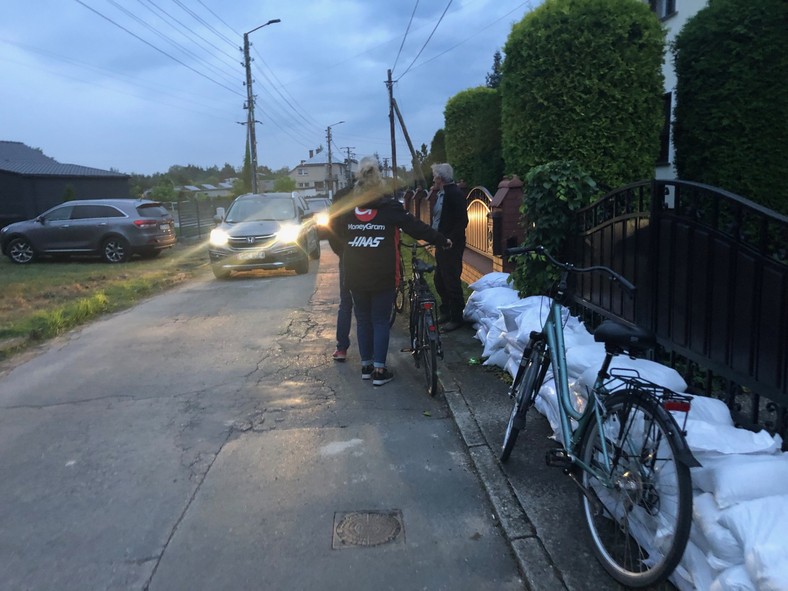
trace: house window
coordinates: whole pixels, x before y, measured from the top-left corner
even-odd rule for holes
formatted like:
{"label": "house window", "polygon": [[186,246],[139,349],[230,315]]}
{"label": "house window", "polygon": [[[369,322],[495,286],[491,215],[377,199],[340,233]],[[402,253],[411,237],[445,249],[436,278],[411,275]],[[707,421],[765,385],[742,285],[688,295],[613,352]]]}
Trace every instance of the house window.
{"label": "house window", "polygon": [[649,0],[649,5],[651,9],[657,16],[661,20],[668,18],[676,13],[676,0]]}
{"label": "house window", "polygon": [[657,161],[657,165],[665,165],[670,164],[669,157],[671,121],[672,103],[672,93],[668,92],[663,95],[663,126],[660,135],[660,144],[659,155]]}
{"label": "house window", "polygon": [[308,174],[307,170],[303,168],[299,168],[298,171],[298,175],[302,176],[306,176]]}

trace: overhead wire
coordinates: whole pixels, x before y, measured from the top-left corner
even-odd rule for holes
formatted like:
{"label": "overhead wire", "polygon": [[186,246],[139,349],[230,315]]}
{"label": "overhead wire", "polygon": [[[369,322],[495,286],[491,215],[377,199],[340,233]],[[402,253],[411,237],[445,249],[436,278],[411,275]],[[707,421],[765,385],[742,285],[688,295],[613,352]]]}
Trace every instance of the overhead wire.
{"label": "overhead wire", "polygon": [[396,81],[398,81],[408,73],[427,45],[445,16],[447,12],[453,1],[454,0],[449,0],[441,16],[430,34],[422,47],[412,61],[410,65],[406,68],[405,72],[398,77]]}
{"label": "overhead wire", "polygon": [[74,0],[78,3],[89,10],[127,33],[150,47],[156,51],[162,54],[193,72],[215,84],[222,87],[239,96],[244,95],[236,89],[230,87],[200,71],[148,41],[101,12],[85,3],[81,0]]}
{"label": "overhead wire", "polygon": [[416,2],[408,23],[401,43],[396,57],[393,65],[391,69],[392,73],[394,72],[406,40],[415,15],[417,9],[419,4],[419,0],[416,0]]}

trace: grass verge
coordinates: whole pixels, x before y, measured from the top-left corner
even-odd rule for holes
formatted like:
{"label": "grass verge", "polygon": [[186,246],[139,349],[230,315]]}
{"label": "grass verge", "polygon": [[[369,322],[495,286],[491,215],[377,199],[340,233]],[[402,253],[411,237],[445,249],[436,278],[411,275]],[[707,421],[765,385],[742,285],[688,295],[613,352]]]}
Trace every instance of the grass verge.
{"label": "grass verge", "polygon": [[5,257],[0,258],[0,361],[105,314],[128,308],[145,298],[168,289],[205,272],[209,268],[204,243],[191,245],[180,244],[154,259],[142,260],[136,258],[127,263],[112,265],[93,259],[73,259],[65,261],[42,260],[29,265],[15,265]]}

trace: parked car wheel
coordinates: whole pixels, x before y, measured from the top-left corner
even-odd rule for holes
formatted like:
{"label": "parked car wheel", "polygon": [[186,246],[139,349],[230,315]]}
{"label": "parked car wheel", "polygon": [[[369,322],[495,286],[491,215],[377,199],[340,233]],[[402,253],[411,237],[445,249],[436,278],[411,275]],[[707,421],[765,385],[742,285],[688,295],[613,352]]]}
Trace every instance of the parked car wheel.
{"label": "parked car wheel", "polygon": [[113,236],[105,240],[102,247],[102,255],[105,261],[109,263],[121,263],[127,261],[130,255],[129,243],[124,239],[118,236]]}
{"label": "parked car wheel", "polygon": [[21,264],[30,264],[35,258],[35,252],[30,242],[25,237],[20,237],[12,240],[8,247],[8,256],[14,263]]}

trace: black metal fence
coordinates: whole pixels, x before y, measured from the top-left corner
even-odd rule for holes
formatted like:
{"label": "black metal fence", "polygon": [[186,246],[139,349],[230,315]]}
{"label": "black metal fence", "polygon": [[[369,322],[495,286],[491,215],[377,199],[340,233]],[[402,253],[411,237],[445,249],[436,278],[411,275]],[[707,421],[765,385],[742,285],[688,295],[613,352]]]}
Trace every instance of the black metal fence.
{"label": "black metal fence", "polygon": [[215,225],[214,218],[220,208],[226,209],[233,200],[227,197],[190,196],[179,196],[178,200],[174,205],[173,214],[176,219],[180,239],[199,239],[208,236]]}
{"label": "black metal fence", "polygon": [[630,299],[603,278],[579,275],[576,299],[586,315],[613,317],[653,329],[661,346],[660,359],[679,369],[694,390],[726,401],[739,425],[750,428],[763,427],[786,438],[788,429],[788,218],[723,190],[700,184],[669,179],[636,183],[614,191],[577,214],[580,231],[570,248],[573,261],[580,265],[604,264],[618,271],[639,286],[635,299]]}

